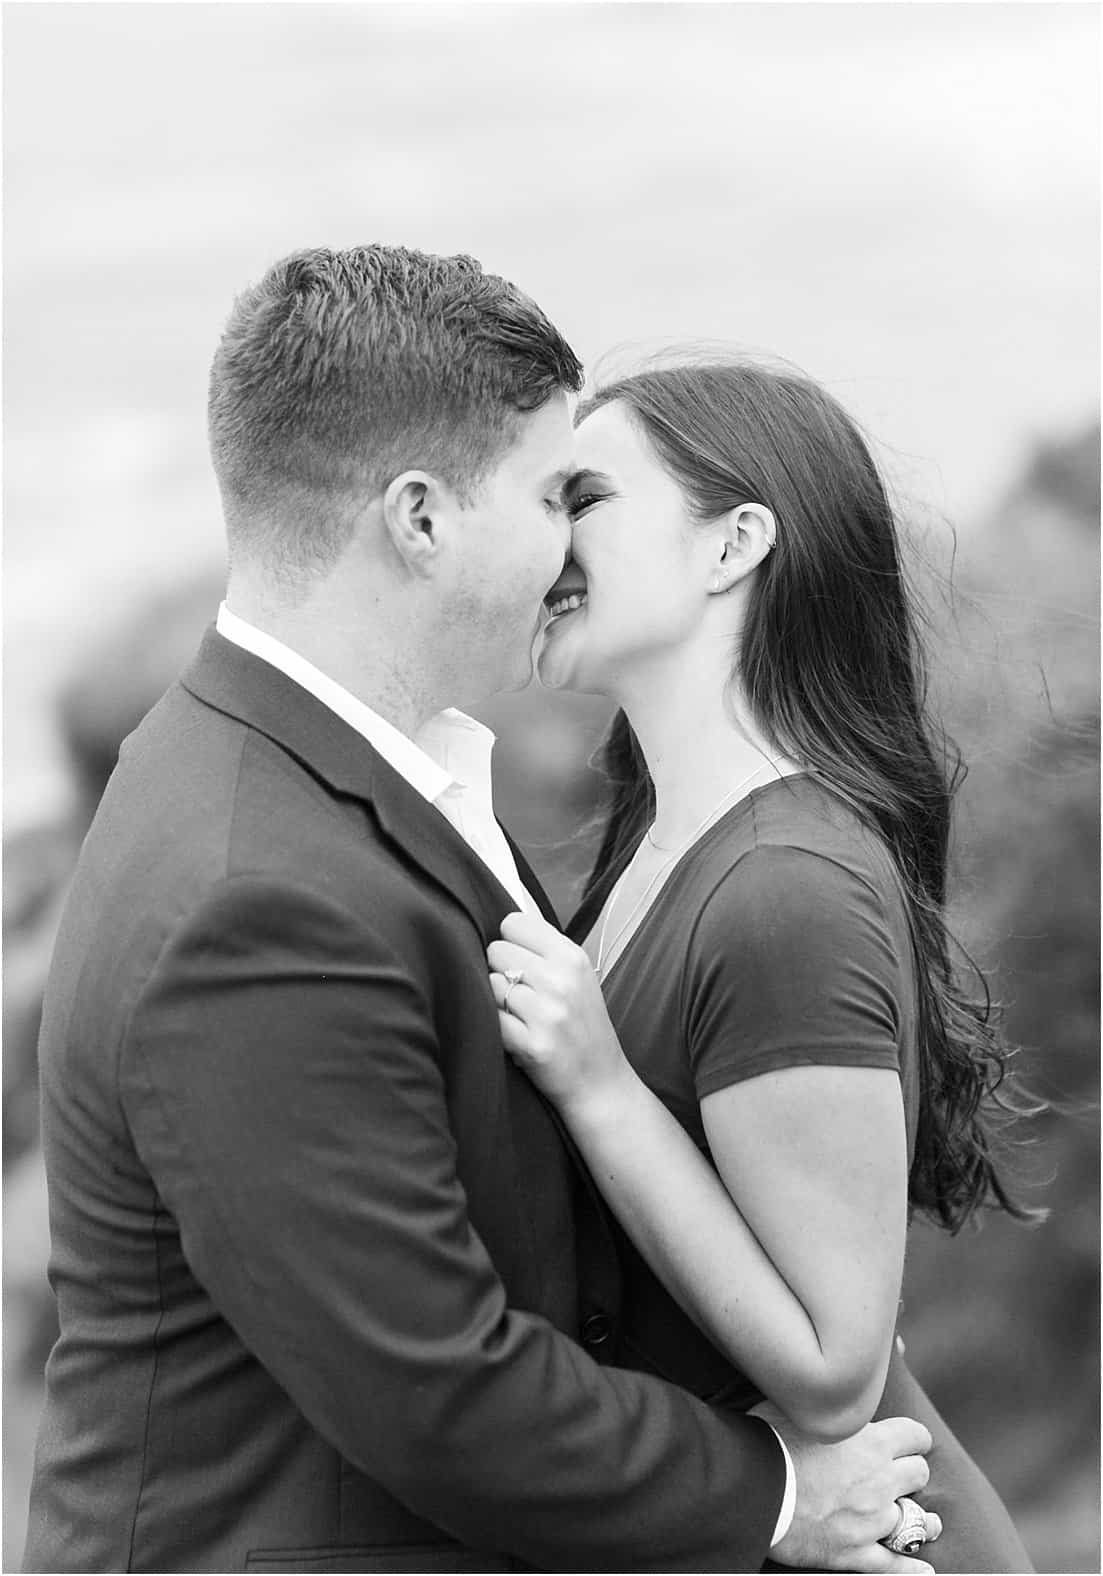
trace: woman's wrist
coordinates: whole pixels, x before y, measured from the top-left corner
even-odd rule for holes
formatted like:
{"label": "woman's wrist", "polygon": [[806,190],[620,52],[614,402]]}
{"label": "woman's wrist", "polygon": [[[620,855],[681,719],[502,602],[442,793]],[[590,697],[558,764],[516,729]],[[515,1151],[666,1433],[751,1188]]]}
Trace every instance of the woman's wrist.
{"label": "woman's wrist", "polygon": [[577,1141],[587,1139],[599,1144],[604,1136],[616,1128],[622,1132],[626,1113],[646,1088],[619,1047],[617,1057],[611,1060],[599,1078],[591,1078],[560,1102],[560,1112]]}

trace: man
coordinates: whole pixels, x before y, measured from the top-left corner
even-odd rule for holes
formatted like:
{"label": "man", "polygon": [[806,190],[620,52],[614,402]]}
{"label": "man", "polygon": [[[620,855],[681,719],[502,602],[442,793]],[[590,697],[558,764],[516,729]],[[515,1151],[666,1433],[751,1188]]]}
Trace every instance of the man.
{"label": "man", "polygon": [[849,1569],[925,1570],[876,1544],[897,1522],[896,1497],[923,1487],[927,1430],[898,1420],[829,1452],[788,1434],[795,1470],[766,1422],[714,1412],[670,1385],[615,1367],[618,1275],[598,1204],[548,1109],[502,1052],[483,951],[507,910],[544,900],[492,817],[487,731],[450,710],[527,680],[541,597],[562,569],[570,537],[559,494],[573,457],[567,396],[581,381],[572,351],[533,303],[471,261],[372,247],[290,257],[238,301],[212,367],[209,429],[230,544],[228,597],[193,666],[127,741],[82,853],[58,942],[43,1015],[41,1073],[60,1338],[50,1359],[25,1558],[28,1570],[756,1570],[766,1558]]}

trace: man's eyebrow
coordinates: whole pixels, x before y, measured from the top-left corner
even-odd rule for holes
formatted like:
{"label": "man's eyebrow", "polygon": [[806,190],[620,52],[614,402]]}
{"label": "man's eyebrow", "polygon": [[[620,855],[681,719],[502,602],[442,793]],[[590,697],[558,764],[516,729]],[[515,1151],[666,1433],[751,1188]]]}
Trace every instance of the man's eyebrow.
{"label": "man's eyebrow", "polygon": [[548,494],[561,495],[569,484],[576,471],[572,464],[559,468],[549,476],[544,486],[544,491]]}

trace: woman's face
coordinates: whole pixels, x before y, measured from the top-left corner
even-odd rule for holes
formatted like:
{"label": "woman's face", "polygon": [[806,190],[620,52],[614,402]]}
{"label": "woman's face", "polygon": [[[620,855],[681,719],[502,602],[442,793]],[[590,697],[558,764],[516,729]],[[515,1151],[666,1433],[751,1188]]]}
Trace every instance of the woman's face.
{"label": "woman's face", "polygon": [[628,678],[692,640],[705,613],[708,581],[708,531],[694,522],[682,491],[663,466],[625,403],[614,399],[586,418],[576,430],[577,475],[568,486],[567,498],[572,516],[572,563],[561,580],[558,604],[553,593],[548,605],[562,607],[572,587],[584,587],[582,605],[556,612],[545,627],[537,668],[544,686],[617,695]]}

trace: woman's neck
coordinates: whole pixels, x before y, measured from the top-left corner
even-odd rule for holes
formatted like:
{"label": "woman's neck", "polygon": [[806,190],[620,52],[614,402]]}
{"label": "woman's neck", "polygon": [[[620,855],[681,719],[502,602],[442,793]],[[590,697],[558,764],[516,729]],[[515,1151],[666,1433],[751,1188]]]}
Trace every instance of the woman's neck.
{"label": "woman's neck", "polygon": [[797,763],[774,748],[754,721],[737,681],[723,676],[715,666],[678,660],[657,671],[653,668],[643,683],[620,699],[643,752],[657,794],[653,841],[665,850],[686,841],[717,809],[739,802],[741,785],[747,793],[799,768]]}

